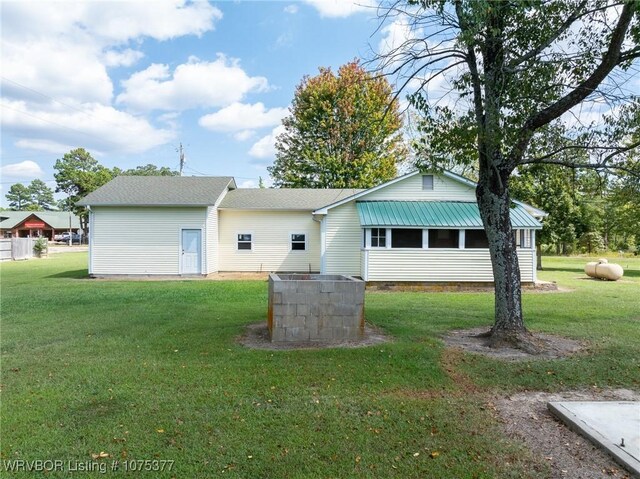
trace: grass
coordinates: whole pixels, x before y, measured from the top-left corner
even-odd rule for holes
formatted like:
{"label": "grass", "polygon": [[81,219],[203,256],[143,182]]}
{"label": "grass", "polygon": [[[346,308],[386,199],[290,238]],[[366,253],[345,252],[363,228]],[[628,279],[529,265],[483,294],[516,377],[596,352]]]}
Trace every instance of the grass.
{"label": "grass", "polygon": [[[573,292],[553,294],[524,293],[524,307],[529,328],[589,341],[588,352],[565,360],[505,363],[470,355],[446,355],[438,336],[446,330],[491,324],[492,295],[484,293],[372,293],[367,295],[367,319],[395,337],[394,343],[352,350],[259,351],[246,349],[234,341],[247,324],[264,320],[266,312],[266,284],[262,282],[219,282],[197,281],[154,282],[86,281],[86,254],[53,254],[49,259],[2,263],[2,388],[0,450],[3,478],[8,460],[64,460],[63,471],[50,471],[46,477],[68,477],[70,464],[88,464],[94,453],[107,452],[111,457],[94,461],[110,466],[113,460],[175,460],[171,471],[135,472],[146,477],[400,477],[548,477],[544,461],[531,455],[523,446],[504,437],[488,403],[492,395],[531,389],[552,391],[573,388],[612,387],[640,388],[640,353],[639,328],[640,258],[621,260],[627,272],[623,282],[611,283],[583,279],[584,258],[545,258],[541,279],[552,280]],[[82,473],[82,477],[105,477],[99,471]],[[33,475],[22,471],[11,476],[26,477]],[[108,472],[114,476],[127,474],[121,470]]]}

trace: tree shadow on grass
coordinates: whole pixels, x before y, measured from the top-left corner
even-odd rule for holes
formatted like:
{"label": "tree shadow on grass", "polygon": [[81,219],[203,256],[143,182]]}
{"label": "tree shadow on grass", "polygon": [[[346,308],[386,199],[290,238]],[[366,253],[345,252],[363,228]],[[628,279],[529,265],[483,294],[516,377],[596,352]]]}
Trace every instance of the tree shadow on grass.
{"label": "tree shadow on grass", "polygon": [[47,276],[47,278],[58,278],[81,279],[90,279],[87,269],[82,269],[78,270],[73,270],[65,271],[51,275]]}

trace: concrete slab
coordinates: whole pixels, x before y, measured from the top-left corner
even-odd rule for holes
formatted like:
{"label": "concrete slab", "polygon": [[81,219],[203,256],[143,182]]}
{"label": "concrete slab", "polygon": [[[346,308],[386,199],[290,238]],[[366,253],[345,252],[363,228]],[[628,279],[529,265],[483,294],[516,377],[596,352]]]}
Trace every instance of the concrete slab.
{"label": "concrete slab", "polygon": [[616,461],[636,476],[640,477],[640,402],[626,401],[573,401],[569,402],[548,402],[548,410],[572,429],[586,437],[610,454]]}

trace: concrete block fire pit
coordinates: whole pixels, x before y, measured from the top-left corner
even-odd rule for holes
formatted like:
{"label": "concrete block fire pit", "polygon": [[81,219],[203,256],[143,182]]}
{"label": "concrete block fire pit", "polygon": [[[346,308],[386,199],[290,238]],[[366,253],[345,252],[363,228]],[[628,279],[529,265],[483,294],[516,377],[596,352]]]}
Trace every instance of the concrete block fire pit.
{"label": "concrete block fire pit", "polygon": [[309,274],[269,274],[268,326],[272,342],[333,342],[362,339],[364,332],[364,297],[365,285],[364,281],[348,276]]}

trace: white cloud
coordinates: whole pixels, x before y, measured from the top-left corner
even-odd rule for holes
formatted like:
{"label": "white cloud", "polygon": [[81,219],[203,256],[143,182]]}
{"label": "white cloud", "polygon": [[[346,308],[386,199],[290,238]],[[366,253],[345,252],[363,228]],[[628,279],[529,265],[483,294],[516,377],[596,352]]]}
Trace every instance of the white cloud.
{"label": "white cloud", "polygon": [[55,141],[43,140],[22,139],[15,142],[15,146],[25,149],[32,150],[41,151],[54,154],[62,154],[75,148],[74,144],[63,144]]}
{"label": "white cloud", "polygon": [[122,66],[127,67],[131,66],[144,57],[144,54],[140,51],[127,48],[127,49],[121,51],[115,50],[109,50],[104,53],[103,58],[104,64],[109,67],[115,67]]}
{"label": "white cloud", "polygon": [[288,112],[288,108],[277,108],[266,109],[263,103],[259,102],[254,104],[245,104],[236,102],[214,113],[206,115],[200,118],[199,125],[212,131],[233,132],[245,130],[253,130],[278,125]]}
{"label": "white cloud", "polygon": [[241,141],[245,141],[251,138],[255,135],[255,131],[253,130],[243,130],[234,134],[233,136],[236,140]]}
{"label": "white cloud", "polygon": [[291,14],[296,14],[298,11],[298,6],[294,4],[290,4],[285,7],[283,11],[286,13]]}
{"label": "white cloud", "polygon": [[376,3],[372,0],[303,0],[308,4],[314,7],[319,12],[322,17],[336,18],[347,17],[353,14],[364,12],[369,12],[376,15]]}
{"label": "white cloud", "polygon": [[240,189],[241,188],[257,188],[258,185],[257,185],[256,181],[252,180],[245,180],[238,185]]}
{"label": "white cloud", "polygon": [[51,152],[59,145],[61,147],[72,144],[76,145],[81,144],[91,150],[104,152],[138,153],[171,141],[175,136],[174,131],[154,128],[147,120],[102,104],[85,104],[80,108],[71,110],[59,105],[45,105],[28,107],[25,102],[4,100],[4,109],[1,122],[2,131],[12,132],[18,139],[20,146]]}
{"label": "white cloud", "polygon": [[406,42],[418,38],[417,32],[411,27],[409,19],[405,15],[399,16],[392,22],[384,26],[381,31],[382,35],[378,47],[378,52],[381,56],[387,54],[399,48]]}
{"label": "white cloud", "polygon": [[166,0],[162,2],[3,2],[0,19],[2,34],[2,103],[9,106],[3,113],[2,125],[5,132],[10,132],[17,146],[49,152],[72,145],[82,145],[106,152],[140,152],[172,139],[174,134],[169,130],[155,128],[147,120],[112,108],[114,87],[107,71],[108,67],[131,66],[143,56],[138,46],[129,48],[129,44],[140,45],[146,37],[162,41],[186,35],[201,35],[213,28],[222,15],[219,9],[205,1]]}
{"label": "white cloud", "polygon": [[29,160],[18,163],[10,164],[0,167],[0,174],[2,177],[23,178],[37,178],[43,176],[43,171],[39,165],[36,162]]}
{"label": "white cloud", "polygon": [[117,96],[117,103],[127,105],[135,110],[144,111],[159,109],[180,111],[197,107],[223,107],[239,101],[249,92],[262,92],[268,89],[268,80],[262,76],[251,77],[241,68],[237,59],[230,59],[219,53],[217,59],[211,62],[201,60],[196,57],[190,57],[188,62],[177,66],[172,74],[166,64],[153,64],[146,69],[135,73],[128,79],[123,81],[124,92]]}
{"label": "white cloud", "polygon": [[277,136],[285,132],[285,127],[281,125],[273,129],[273,130],[270,134],[263,137],[255,143],[254,143],[248,153],[252,157],[260,159],[273,158],[276,152],[275,145]]}

